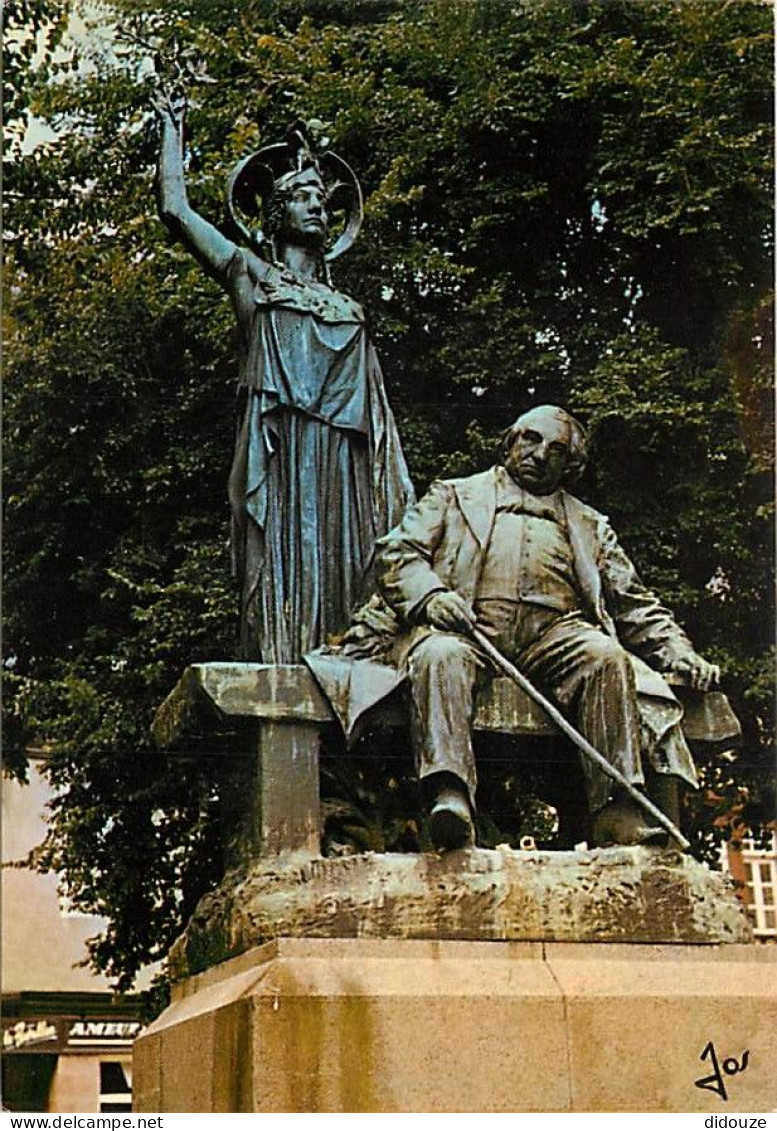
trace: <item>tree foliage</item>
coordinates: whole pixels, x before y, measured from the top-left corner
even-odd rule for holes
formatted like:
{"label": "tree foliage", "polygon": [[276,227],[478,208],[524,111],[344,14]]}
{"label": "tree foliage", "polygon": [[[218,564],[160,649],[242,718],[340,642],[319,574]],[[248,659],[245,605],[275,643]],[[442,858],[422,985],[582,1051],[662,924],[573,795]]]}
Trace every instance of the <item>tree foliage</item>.
{"label": "tree foliage", "polygon": [[[29,747],[45,748],[57,796],[39,865],[61,868],[73,904],[109,917],[108,935],[93,946],[95,964],[127,985],[140,964],[164,953],[205,886],[217,877],[219,790],[206,761],[155,752],[148,732],[152,713],[189,661],[233,657],[237,605],[228,572],[226,482],[233,440],[234,334],[228,303],[155,219],[152,48],[186,61],[189,75],[189,193],[202,214],[223,221],[225,178],[238,158],[281,135],[290,117],[317,118],[364,183],[367,222],[359,245],[337,268],[337,284],[367,306],[415,484],[488,465],[500,430],[531,402],[562,402],[582,417],[592,433],[592,463],[580,493],[610,516],[644,572],[709,656],[722,663],[745,733],[741,750],[710,756],[702,769],[705,787],[689,815],[702,854],[734,812],[756,825],[767,818],[771,705],[771,182],[771,8],[754,0],[541,0],[510,4],[497,0],[249,0],[238,8],[218,0],[119,0],[101,10],[95,35],[57,45],[74,4],[40,1],[8,7],[34,37],[14,44],[8,126],[18,139],[7,160],[6,377],[6,739],[19,773]],[[23,154],[21,143],[29,112],[54,127],[57,138]]]}

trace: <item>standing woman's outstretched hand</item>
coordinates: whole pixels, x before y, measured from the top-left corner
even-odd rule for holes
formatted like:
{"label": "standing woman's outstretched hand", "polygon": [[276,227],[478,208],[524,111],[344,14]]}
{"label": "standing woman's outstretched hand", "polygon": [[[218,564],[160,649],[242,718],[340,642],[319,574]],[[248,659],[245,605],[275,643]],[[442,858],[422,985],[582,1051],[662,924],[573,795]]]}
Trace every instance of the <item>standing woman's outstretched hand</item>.
{"label": "standing woman's outstretched hand", "polygon": [[178,133],[182,135],[187,106],[187,100],[185,92],[176,84],[169,86],[159,80],[154,90],[151,100],[161,126],[171,125]]}
{"label": "standing woman's outstretched hand", "polygon": [[220,283],[225,284],[227,271],[237,246],[214,225],[202,217],[190,206],[186,186],[184,152],[184,125],[187,107],[187,97],[181,83],[176,80],[168,83],[160,76],[151,99],[159,124],[159,157],[157,183],[158,203],[160,217],[173,234],[192,252],[208,273]]}

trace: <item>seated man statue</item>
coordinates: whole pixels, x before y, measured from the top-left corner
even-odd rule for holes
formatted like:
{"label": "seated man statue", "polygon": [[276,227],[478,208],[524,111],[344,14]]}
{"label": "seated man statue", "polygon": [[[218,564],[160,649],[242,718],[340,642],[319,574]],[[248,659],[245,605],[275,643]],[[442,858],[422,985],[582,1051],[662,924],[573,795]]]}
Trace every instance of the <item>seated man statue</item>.
{"label": "seated man statue", "polygon": [[[719,684],[719,669],[699,656],[669,611],[644,587],[604,516],[568,493],[565,487],[582,471],[585,461],[585,432],[571,415],[558,407],[543,405],[522,414],[505,435],[504,464],[467,478],[438,482],[378,544],[377,578],[394,636],[382,655],[410,685],[411,731],[418,775],[429,806],[431,839],[439,850],[474,844],[476,769],[471,734],[476,686],[496,673],[470,634],[474,626],[564,711],[582,734],[631,785],[650,792],[655,803],[677,823],[679,781],[698,787],[692,758],[679,724],[683,710],[658,671],[682,673],[689,686],[706,692]],[[596,767],[585,762],[584,767],[595,844],[659,844],[667,838],[663,829],[650,826],[637,803]],[[357,619],[343,645],[346,656],[378,654],[367,638],[381,622],[379,599]],[[327,691],[327,671],[309,657],[314,671]]]}

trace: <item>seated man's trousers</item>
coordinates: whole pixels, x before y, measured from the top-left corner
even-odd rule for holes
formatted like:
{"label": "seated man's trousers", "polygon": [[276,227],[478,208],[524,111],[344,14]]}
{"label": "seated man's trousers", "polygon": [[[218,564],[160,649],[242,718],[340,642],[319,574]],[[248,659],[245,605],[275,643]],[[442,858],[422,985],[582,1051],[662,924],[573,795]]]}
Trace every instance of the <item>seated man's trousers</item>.
{"label": "seated man's trousers", "polygon": [[[640,718],[634,672],[628,654],[618,642],[576,612],[561,615],[547,609],[528,606],[518,625],[507,632],[498,628],[486,630],[496,646],[561,709],[584,736],[633,785],[644,785],[640,748]],[[477,779],[471,732],[476,687],[496,674],[491,664],[475,644],[462,635],[433,630],[418,642],[408,658],[412,702],[411,719],[416,768],[420,780],[441,772],[454,774],[466,784],[474,811]],[[601,809],[612,796],[614,783],[581,754],[591,812]]]}

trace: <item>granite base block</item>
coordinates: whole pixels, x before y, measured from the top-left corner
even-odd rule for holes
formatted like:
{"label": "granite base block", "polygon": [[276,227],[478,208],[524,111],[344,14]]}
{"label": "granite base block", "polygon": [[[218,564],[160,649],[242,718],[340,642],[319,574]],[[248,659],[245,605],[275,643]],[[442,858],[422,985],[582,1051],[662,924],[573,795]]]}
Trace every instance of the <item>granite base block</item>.
{"label": "granite base block", "polygon": [[[627,1111],[732,1113],[769,1111],[777,1108],[777,1078],[773,1071],[777,1039],[777,948],[748,945],[700,946],[599,943],[466,942],[449,940],[281,938],[177,984],[171,1006],[136,1042],[134,1093],[137,1112],[546,1112]],[[712,1070],[702,1055],[712,1041],[721,1063],[748,1053],[746,1069],[723,1078],[728,1097],[697,1086]]]}

